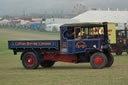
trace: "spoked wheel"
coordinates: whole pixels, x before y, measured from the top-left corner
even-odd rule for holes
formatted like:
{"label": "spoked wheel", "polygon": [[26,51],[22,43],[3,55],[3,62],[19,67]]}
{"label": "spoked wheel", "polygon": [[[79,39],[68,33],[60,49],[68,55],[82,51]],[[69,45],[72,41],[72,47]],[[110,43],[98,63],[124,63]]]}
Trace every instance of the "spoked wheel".
{"label": "spoked wheel", "polygon": [[27,56],[26,59],[26,61],[25,61],[28,66],[32,66],[34,63],[34,58],[31,56]]}
{"label": "spoked wheel", "polygon": [[36,69],[39,65],[39,61],[35,53],[31,52],[26,52],[22,57],[22,62],[23,66],[27,69]]}
{"label": "spoked wheel", "polygon": [[109,54],[107,57],[107,62],[106,67],[111,67],[114,61],[114,58],[112,54]]}
{"label": "spoked wheel", "polygon": [[99,69],[105,67],[107,63],[107,57],[102,53],[95,53],[91,56],[90,61],[90,63],[92,67],[92,68],[97,69]]}
{"label": "spoked wheel", "polygon": [[41,66],[47,68],[52,67],[55,63],[55,61],[52,61],[48,60],[46,61],[42,61],[40,64]]}

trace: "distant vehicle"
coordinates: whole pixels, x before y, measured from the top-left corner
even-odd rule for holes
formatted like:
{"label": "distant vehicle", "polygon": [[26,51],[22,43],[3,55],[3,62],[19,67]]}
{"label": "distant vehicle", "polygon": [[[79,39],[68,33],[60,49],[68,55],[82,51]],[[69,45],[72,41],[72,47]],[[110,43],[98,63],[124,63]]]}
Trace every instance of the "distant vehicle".
{"label": "distant vehicle", "polygon": [[1,18],[0,22],[0,26],[3,26],[8,25],[9,20],[5,19],[3,19]]}
{"label": "distant vehicle", "polygon": [[116,53],[116,55],[121,55],[123,51],[124,52],[127,52],[128,54],[128,30],[126,29],[124,30],[116,30],[116,43],[115,44],[111,44],[112,50],[112,52]]}
{"label": "distant vehicle", "polygon": [[1,18],[0,16],[0,21],[3,20],[2,16]]}
{"label": "distant vehicle", "polygon": [[[73,63],[83,63],[90,62],[91,66],[95,69],[99,69],[105,67],[111,67],[114,61],[114,59],[112,55],[111,56],[111,51],[109,45],[108,35],[107,28],[107,23],[102,23],[104,24],[66,24],[61,26],[60,29],[60,40],[19,40],[13,41],[15,40],[9,41],[8,42],[8,47],[13,50],[14,54],[17,54],[17,52],[22,52],[21,58],[23,66],[27,69],[35,69],[40,65],[43,67],[52,67],[55,63],[55,62],[59,61]],[[99,34],[94,34],[93,29],[95,29],[98,33]],[[103,29],[103,34],[102,34],[98,31],[101,29]]]}
{"label": "distant vehicle", "polygon": [[48,31],[55,32],[59,32],[60,28],[60,26],[63,24],[47,24],[45,30]]}
{"label": "distant vehicle", "polygon": [[30,29],[39,30],[40,30],[40,29],[42,26],[43,25],[39,22],[34,22],[30,24]]}

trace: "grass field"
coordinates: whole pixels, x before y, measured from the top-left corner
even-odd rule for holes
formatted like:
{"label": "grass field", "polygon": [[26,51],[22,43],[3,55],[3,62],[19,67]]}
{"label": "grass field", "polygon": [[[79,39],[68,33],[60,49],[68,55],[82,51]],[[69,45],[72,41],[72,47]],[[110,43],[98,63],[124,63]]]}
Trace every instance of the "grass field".
{"label": "grass field", "polygon": [[112,67],[111,68],[97,69],[92,69],[89,63],[83,64],[73,64],[67,63],[57,62],[53,68],[46,69],[39,67],[39,69],[34,70],[30,70],[24,69],[21,63],[20,58],[20,53],[17,55],[13,55],[13,54],[11,50],[8,50],[8,45],[7,41],[10,40],[33,40],[37,39],[35,40],[47,39],[45,40],[52,39],[59,39],[59,33],[43,32],[42,32],[27,30],[7,29],[0,28],[0,85],[128,85],[128,55],[124,53],[122,56],[115,56],[114,54],[115,61]]}

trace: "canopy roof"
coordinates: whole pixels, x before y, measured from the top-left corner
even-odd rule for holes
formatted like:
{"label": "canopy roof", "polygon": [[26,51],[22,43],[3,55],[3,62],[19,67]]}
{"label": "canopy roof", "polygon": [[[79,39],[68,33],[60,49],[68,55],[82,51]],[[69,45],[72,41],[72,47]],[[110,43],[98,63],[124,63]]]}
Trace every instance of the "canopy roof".
{"label": "canopy roof", "polygon": [[76,20],[78,21],[76,22],[90,22],[88,23],[93,22],[102,22],[117,23],[127,23],[128,21],[128,11],[105,11],[97,10],[99,11],[95,10],[97,11],[92,10],[88,11],[77,16],[71,19]]}
{"label": "canopy roof", "polygon": [[83,24],[65,24],[61,26],[61,28],[64,27],[82,27],[86,28],[99,27],[103,27],[103,24],[89,24],[85,23],[87,24],[81,23]]}

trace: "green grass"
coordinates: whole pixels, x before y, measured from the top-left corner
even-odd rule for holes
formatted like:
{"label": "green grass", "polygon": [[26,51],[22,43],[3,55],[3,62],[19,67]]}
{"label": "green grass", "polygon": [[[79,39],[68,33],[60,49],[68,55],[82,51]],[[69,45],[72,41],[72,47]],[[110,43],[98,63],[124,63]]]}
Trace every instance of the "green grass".
{"label": "green grass", "polygon": [[7,41],[10,40],[21,40],[23,39],[28,40],[26,39],[33,40],[37,39],[35,40],[47,39],[45,40],[52,39],[59,39],[59,34],[57,33],[46,32],[30,31],[23,30],[6,29],[2,28],[1,30],[0,28],[0,85],[127,85],[128,83],[128,55],[126,54],[121,55],[123,56],[115,56],[114,54],[115,61],[112,67],[111,68],[97,69],[92,69],[89,63],[81,64],[75,64],[58,62],[52,67],[54,68],[47,68],[49,69],[39,67],[39,69],[34,70],[30,70],[24,69],[20,60],[20,53],[17,55],[13,55],[12,50],[8,50]]}

